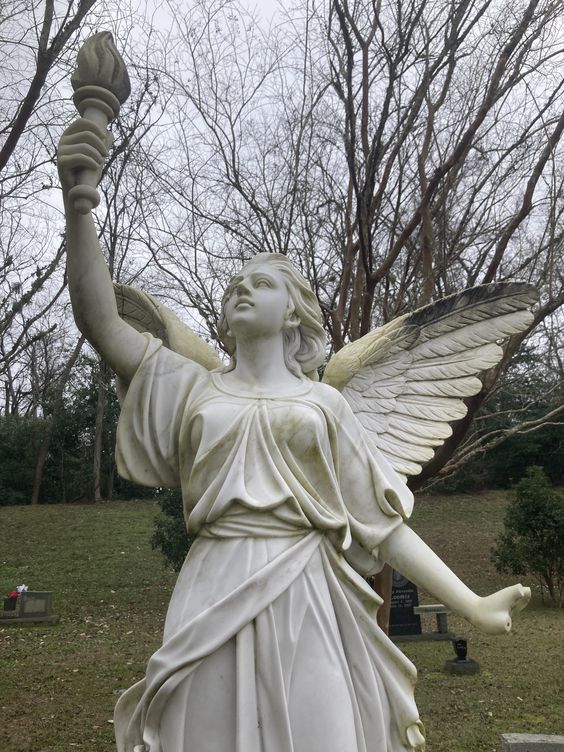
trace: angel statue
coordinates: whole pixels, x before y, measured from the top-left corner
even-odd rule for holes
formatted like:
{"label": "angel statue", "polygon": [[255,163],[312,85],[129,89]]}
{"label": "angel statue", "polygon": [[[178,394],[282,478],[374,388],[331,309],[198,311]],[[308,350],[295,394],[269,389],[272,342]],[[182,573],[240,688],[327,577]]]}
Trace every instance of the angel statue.
{"label": "angel statue", "polygon": [[405,752],[424,748],[423,728],[414,699],[415,668],[379,627],[375,616],[381,601],[363,578],[388,563],[480,629],[493,634],[510,630],[512,613],[526,606],[531,591],[518,584],[482,598],[472,592],[406,524],[414,502],[405,477],[417,473],[451,431],[449,423],[465,414],[463,399],[481,389],[477,374],[500,360],[499,341],[529,325],[534,292],[527,284],[513,283],[479,287],[450,297],[395,320],[342,349],[327,365],[322,382],[316,376],[327,352],[319,304],[309,284],[284,255],[263,252],[251,258],[229,284],[223,296],[218,332],[232,360],[224,367],[212,350],[151,296],[112,285],[89,209],[73,201],[72,191],[86,169],[100,176],[108,145],[107,132],[95,119],[80,117],[64,132],[59,145],[58,164],[66,212],[69,286],[76,324],[121,380],[122,402],[115,449],[120,476],[147,486],[181,487],[187,529],[196,537],[177,580],[167,614],[162,645],[148,661],[145,678],[120,696],[114,716],[118,752]]}

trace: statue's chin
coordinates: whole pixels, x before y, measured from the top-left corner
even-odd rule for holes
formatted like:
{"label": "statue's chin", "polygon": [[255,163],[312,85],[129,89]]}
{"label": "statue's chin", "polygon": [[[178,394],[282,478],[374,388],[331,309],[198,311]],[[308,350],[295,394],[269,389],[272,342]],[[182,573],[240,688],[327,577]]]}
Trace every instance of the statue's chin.
{"label": "statue's chin", "polygon": [[247,309],[240,309],[230,322],[230,329],[236,341],[240,338],[248,339],[254,337],[274,337],[282,334],[283,328],[282,324],[276,325],[266,321],[251,308]]}

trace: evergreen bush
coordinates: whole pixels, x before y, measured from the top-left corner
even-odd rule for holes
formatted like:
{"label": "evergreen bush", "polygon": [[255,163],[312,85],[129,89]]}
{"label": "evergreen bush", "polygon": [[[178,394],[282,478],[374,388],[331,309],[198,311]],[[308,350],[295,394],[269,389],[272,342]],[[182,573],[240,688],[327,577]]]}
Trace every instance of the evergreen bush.
{"label": "evergreen bush", "polygon": [[492,559],[498,571],[518,575],[533,575],[540,582],[542,595],[547,590],[553,605],[564,608],[564,498],[552,488],[542,468],[538,466],[532,466],[526,469],[526,474],[516,486],[504,520],[504,529],[496,541],[496,545],[492,551]]}
{"label": "evergreen bush", "polygon": [[158,497],[159,505],[161,510],[155,521],[155,528],[151,539],[151,543],[154,549],[159,549],[165,558],[168,565],[176,571],[180,571],[190,547],[195,538],[188,535],[183,514],[182,496],[180,489],[172,489],[159,492]]}

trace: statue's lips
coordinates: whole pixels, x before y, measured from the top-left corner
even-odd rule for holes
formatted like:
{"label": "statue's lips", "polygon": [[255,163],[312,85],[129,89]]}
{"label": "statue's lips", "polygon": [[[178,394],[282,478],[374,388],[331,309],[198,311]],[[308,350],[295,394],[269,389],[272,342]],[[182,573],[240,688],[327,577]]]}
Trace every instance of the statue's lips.
{"label": "statue's lips", "polygon": [[254,303],[252,301],[245,299],[238,301],[236,305],[235,304],[235,309],[237,309],[241,307],[241,306],[245,306],[254,307]]}

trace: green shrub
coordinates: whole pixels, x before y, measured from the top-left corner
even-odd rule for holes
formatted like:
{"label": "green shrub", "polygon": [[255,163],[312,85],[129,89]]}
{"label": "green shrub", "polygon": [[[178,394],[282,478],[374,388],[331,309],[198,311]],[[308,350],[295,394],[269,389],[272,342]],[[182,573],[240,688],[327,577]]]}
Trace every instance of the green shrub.
{"label": "green shrub", "polygon": [[176,571],[180,571],[194,538],[187,533],[183,513],[182,495],[179,489],[161,491],[158,495],[159,506],[161,510],[155,521],[155,529],[151,539],[152,547],[161,551],[169,565]]}
{"label": "green shrub", "polygon": [[498,571],[518,575],[534,575],[541,585],[541,593],[546,588],[554,605],[564,607],[564,498],[552,488],[542,468],[535,466],[527,468],[525,477],[516,485],[513,497],[508,507],[504,522],[504,530],[498,538],[492,553],[492,559]]}

